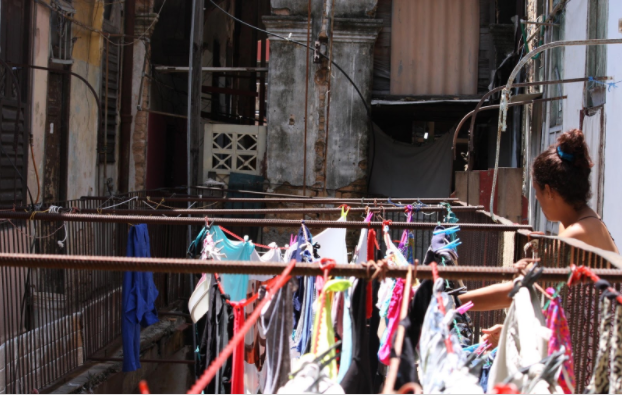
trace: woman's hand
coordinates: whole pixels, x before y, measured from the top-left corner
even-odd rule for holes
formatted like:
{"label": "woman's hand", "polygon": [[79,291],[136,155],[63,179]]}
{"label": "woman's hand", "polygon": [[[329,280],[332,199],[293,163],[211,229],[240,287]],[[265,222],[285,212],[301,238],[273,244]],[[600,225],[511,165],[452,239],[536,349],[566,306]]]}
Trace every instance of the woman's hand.
{"label": "woman's hand", "polygon": [[539,258],[535,259],[529,258],[524,258],[513,264],[514,268],[522,271],[527,269],[531,267],[532,264],[540,261],[540,259]]}
{"label": "woman's hand", "polygon": [[483,334],[482,338],[482,342],[487,340],[491,348],[496,348],[499,342],[502,329],[504,325],[498,324],[490,328],[481,330]]}

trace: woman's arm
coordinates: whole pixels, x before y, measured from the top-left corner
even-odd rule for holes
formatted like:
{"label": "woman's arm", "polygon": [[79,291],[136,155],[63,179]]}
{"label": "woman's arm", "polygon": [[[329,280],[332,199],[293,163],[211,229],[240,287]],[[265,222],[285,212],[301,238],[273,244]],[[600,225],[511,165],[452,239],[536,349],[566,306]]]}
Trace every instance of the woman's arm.
{"label": "woman's arm", "polygon": [[[508,295],[513,288],[513,282],[506,282],[508,283],[495,284],[472,291],[467,292],[459,296],[459,299],[462,304],[473,302],[473,307],[469,310],[474,311],[488,311],[509,308],[513,300]],[[539,259],[523,259],[513,265],[515,269],[525,270],[533,263],[539,261]]]}
{"label": "woman's arm", "polygon": [[506,282],[508,283],[495,284],[472,291],[466,293],[459,296],[460,302],[464,304],[469,302],[473,302],[473,306],[469,311],[487,311],[503,309],[510,307],[512,300],[508,295],[513,288],[513,282]]}

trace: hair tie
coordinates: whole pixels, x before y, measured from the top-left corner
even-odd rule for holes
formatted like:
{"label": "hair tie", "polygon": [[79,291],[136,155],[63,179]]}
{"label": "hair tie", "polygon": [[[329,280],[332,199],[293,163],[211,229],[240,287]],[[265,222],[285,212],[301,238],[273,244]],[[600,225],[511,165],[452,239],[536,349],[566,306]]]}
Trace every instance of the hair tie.
{"label": "hair tie", "polygon": [[575,158],[576,157],[572,154],[569,154],[562,151],[560,146],[557,147],[557,152],[560,158],[569,162],[573,162]]}

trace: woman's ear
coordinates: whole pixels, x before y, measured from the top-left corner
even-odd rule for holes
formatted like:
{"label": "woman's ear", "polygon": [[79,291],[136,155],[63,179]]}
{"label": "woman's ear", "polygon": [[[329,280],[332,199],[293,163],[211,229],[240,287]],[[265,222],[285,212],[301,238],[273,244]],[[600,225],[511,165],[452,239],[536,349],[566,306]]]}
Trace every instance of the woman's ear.
{"label": "woman's ear", "polygon": [[552,188],[547,184],[546,184],[543,189],[544,195],[547,199],[554,199],[554,192]]}

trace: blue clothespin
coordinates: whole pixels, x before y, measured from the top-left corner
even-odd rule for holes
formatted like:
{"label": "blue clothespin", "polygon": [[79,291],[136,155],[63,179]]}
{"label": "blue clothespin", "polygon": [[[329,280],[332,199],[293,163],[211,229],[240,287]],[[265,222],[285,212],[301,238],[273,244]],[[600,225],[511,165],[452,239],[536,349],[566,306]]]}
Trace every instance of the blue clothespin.
{"label": "blue clothespin", "polygon": [[433,235],[438,235],[443,234],[450,235],[460,231],[459,225],[457,225],[452,227],[436,231],[433,232]]}
{"label": "blue clothespin", "polygon": [[455,250],[458,246],[462,244],[463,243],[459,240],[461,239],[457,239],[453,241],[452,242],[445,245],[441,248],[439,250],[453,249]]}

